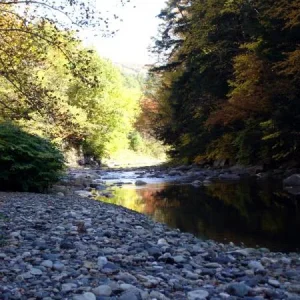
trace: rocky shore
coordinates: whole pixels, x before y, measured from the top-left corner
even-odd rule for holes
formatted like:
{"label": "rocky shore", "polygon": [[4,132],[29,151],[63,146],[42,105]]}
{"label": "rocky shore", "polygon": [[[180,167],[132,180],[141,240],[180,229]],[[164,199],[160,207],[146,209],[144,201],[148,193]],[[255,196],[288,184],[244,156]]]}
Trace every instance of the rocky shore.
{"label": "rocky shore", "polygon": [[300,298],[300,255],[295,253],[286,254],[280,253],[272,253],[265,249],[240,248],[232,244],[225,245],[210,241],[202,241],[190,234],[180,232],[153,221],[147,217],[124,208],[81,197],[18,193],[0,193],[0,299],[61,299],[90,300],[119,299],[123,300],[154,299],[162,300],[167,299],[285,299],[295,300]]}

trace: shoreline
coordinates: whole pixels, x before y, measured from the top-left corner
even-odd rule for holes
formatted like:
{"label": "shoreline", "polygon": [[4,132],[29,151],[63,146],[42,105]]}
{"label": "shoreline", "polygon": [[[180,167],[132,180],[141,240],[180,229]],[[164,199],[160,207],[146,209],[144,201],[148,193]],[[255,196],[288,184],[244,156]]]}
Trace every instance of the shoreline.
{"label": "shoreline", "polygon": [[300,253],[273,253],[266,249],[241,248],[231,244],[226,245],[210,241],[203,242],[191,234],[172,229],[163,224],[155,222],[146,216],[122,207],[76,196],[61,197],[50,194],[8,193],[0,193],[0,212],[5,218],[0,218],[2,235],[8,238],[0,248],[0,299],[72,299],[76,300],[115,299],[127,300],[144,299],[240,299],[300,299]]}

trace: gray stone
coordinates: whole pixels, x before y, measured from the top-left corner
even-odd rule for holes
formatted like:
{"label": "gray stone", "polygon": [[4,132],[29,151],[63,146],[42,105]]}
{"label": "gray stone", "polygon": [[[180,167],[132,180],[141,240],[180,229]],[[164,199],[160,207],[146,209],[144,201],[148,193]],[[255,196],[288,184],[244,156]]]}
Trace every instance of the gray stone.
{"label": "gray stone", "polygon": [[126,291],[120,295],[118,299],[121,300],[142,300],[142,298],[140,292],[137,290],[129,290],[127,291]]}
{"label": "gray stone", "polygon": [[52,268],[53,266],[53,262],[50,260],[45,260],[41,263],[41,267],[42,266],[49,268]]}
{"label": "gray stone", "polygon": [[230,283],[226,289],[226,292],[234,296],[243,297],[247,295],[250,289],[248,286],[242,283],[232,283],[231,285]]}
{"label": "gray stone", "polygon": [[250,261],[248,265],[249,268],[255,271],[259,271],[264,270],[264,268],[260,262],[256,261]]}
{"label": "gray stone", "polygon": [[62,284],[61,291],[64,292],[75,291],[73,290],[77,288],[77,285],[73,283],[64,283],[66,284]]}
{"label": "gray stone", "polygon": [[97,263],[100,270],[101,269],[108,263],[108,262],[107,258],[104,256],[99,256],[98,259]]}
{"label": "gray stone", "polygon": [[81,295],[75,295],[73,296],[73,300],[96,300],[96,296],[92,293],[90,292],[86,292]]}
{"label": "gray stone", "polygon": [[300,293],[300,284],[292,284],[288,286],[288,290],[291,292],[296,293]]}
{"label": "gray stone", "polygon": [[92,290],[93,293],[97,296],[110,296],[112,294],[112,290],[110,286],[106,285],[101,285],[97,287]]}
{"label": "gray stone", "polygon": [[268,283],[272,286],[273,286],[277,288],[280,287],[280,282],[278,280],[270,279],[269,278]]}
{"label": "gray stone", "polygon": [[167,241],[164,239],[162,238],[158,240],[157,244],[160,245],[169,245]]}
{"label": "gray stone", "polygon": [[135,185],[138,186],[148,185],[147,184],[147,182],[141,180],[137,180],[136,182],[135,180]]}
{"label": "gray stone", "polygon": [[283,180],[283,185],[288,186],[300,186],[300,174],[295,174]]}
{"label": "gray stone", "polygon": [[168,298],[163,294],[157,291],[151,291],[150,294],[150,298],[152,299],[165,300],[169,300],[169,298]]}
{"label": "gray stone", "polygon": [[56,271],[61,271],[65,268],[64,264],[63,264],[60,262],[55,262],[53,265],[53,269],[58,270]]}
{"label": "gray stone", "polygon": [[33,267],[30,271],[31,274],[34,275],[39,276],[43,274],[43,273],[40,269],[34,268]]}
{"label": "gray stone", "polygon": [[178,256],[174,256],[173,258],[176,263],[183,263],[187,261],[183,256],[179,255]]}
{"label": "gray stone", "polygon": [[209,295],[209,293],[205,290],[201,289],[197,289],[199,290],[196,290],[188,292],[187,297],[190,300],[197,300],[206,299]]}
{"label": "gray stone", "polygon": [[88,191],[84,190],[78,190],[80,191],[75,191],[75,194],[79,195],[78,196],[87,198],[92,196],[92,193]]}

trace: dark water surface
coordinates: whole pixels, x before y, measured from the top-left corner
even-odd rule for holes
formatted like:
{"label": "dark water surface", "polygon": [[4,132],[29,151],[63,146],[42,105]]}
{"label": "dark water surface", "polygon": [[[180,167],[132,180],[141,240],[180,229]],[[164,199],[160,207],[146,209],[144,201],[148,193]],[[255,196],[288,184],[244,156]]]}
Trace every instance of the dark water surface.
{"label": "dark water surface", "polygon": [[299,251],[300,247],[300,200],[284,191],[277,182],[260,182],[248,180],[240,183],[231,183],[217,182],[208,186],[198,187],[167,183],[152,183],[138,188],[133,185],[125,185],[121,188],[112,187],[114,198],[103,200],[107,202],[120,205],[148,215],[157,221],[161,222],[185,232],[190,232],[203,239],[210,239],[222,242],[233,242],[238,245],[244,244],[249,247],[266,247],[274,251]]}

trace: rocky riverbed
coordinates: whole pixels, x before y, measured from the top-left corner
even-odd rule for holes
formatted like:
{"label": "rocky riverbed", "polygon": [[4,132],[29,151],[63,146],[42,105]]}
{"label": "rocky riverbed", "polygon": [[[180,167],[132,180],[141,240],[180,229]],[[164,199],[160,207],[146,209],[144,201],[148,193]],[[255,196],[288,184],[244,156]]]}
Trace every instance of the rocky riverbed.
{"label": "rocky riverbed", "polygon": [[148,299],[287,299],[300,299],[300,255],[295,253],[286,254],[270,252],[266,249],[241,248],[231,244],[226,245],[209,241],[203,242],[192,235],[168,228],[164,225],[156,223],[147,217],[124,208],[77,196],[65,196],[18,193],[0,193],[0,228],[1,232],[0,249],[0,299],[72,299],[76,300],[113,299],[129,300]]}

